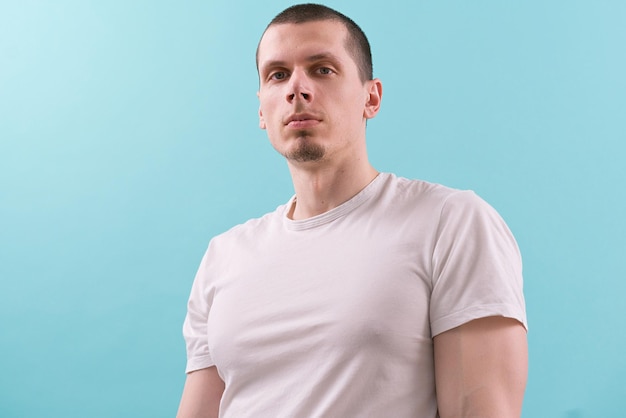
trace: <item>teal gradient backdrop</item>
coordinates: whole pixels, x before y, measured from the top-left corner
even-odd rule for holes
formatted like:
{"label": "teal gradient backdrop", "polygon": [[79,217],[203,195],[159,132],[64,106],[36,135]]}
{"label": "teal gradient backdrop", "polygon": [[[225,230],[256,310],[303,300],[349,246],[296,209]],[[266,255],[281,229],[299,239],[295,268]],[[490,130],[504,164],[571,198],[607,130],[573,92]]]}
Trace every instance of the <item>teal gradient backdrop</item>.
{"label": "teal gradient backdrop", "polygon": [[[266,22],[290,3],[276,0],[242,5],[221,0],[181,1],[0,0],[0,417],[174,417],[184,378],[185,356],[181,328],[192,278],[210,238],[235,224],[267,212],[288,199],[293,192],[286,167],[258,128],[254,49]],[[384,84],[383,109],[368,127],[368,142],[372,162],[378,169],[476,191],[501,213],[517,237],[524,256],[531,364],[523,417],[593,418],[624,417],[626,412],[626,265],[626,145],[626,3],[619,1],[385,1],[360,0],[327,2],[357,20],[373,44],[375,72]]]}

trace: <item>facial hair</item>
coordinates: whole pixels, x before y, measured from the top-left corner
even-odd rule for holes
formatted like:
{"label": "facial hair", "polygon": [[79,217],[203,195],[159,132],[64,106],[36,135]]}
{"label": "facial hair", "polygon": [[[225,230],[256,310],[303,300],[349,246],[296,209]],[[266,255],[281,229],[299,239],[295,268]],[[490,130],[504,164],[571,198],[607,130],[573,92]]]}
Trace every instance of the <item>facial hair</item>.
{"label": "facial hair", "polygon": [[324,147],[307,139],[310,138],[310,133],[305,130],[298,132],[296,147],[283,153],[283,156],[289,160],[300,162],[310,162],[319,161],[323,159],[325,155],[325,151]]}

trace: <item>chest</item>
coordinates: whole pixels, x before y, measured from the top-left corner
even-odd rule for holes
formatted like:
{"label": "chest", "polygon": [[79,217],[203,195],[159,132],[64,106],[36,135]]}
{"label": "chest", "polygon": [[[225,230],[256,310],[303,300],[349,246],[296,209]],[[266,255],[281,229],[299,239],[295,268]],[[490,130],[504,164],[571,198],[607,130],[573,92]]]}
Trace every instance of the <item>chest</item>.
{"label": "chest", "polygon": [[391,239],[365,234],[329,234],[325,236],[295,236],[271,242],[261,242],[242,247],[222,271],[216,272],[215,294],[208,321],[210,349],[219,369],[226,373],[232,368],[258,368],[260,364],[270,365],[292,358],[297,361],[320,352],[341,356],[365,351],[397,357],[412,358],[415,345],[430,340],[429,309],[430,285],[428,273],[428,258],[418,240]]}

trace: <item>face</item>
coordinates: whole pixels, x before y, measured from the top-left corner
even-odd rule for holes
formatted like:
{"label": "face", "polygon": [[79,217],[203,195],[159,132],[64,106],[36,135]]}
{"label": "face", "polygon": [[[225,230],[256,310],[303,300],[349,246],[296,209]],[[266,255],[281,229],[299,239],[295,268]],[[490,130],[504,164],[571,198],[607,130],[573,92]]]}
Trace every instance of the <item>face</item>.
{"label": "face", "polygon": [[313,162],[341,158],[360,158],[365,148],[365,130],[366,120],[375,116],[379,109],[382,90],[380,80],[361,81],[357,66],[352,56],[345,48],[347,31],[342,23],[335,21],[319,21],[297,24],[281,24],[270,26],[264,34],[259,47],[258,60],[260,83],[258,95],[260,102],[260,127],[266,130],[273,147],[291,162]]}

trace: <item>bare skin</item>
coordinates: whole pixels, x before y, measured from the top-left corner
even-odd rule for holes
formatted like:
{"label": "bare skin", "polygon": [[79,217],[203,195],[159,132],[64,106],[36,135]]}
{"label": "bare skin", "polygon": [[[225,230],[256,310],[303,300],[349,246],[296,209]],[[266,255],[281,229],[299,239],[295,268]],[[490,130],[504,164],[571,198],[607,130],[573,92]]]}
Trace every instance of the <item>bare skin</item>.
{"label": "bare skin", "polygon": [[[379,112],[382,96],[382,83],[377,79],[362,82],[352,57],[345,48],[346,29],[341,23],[333,21],[323,21],[298,24],[281,24],[269,28],[262,40],[259,51],[260,88],[258,94],[260,105],[259,115],[261,128],[266,129],[270,140],[275,149],[286,157],[297,197],[297,203],[291,214],[294,219],[303,219],[323,213],[345,202],[355,195],[374,179],[378,173],[368,162],[365,140],[366,120],[374,117]],[[313,160],[303,161],[294,157],[298,149],[307,146],[312,146],[323,150],[322,155]],[[335,34],[343,32],[343,37]]]}
{"label": "bare skin", "polygon": [[526,329],[517,320],[500,317],[489,317],[475,320],[436,336],[434,342],[436,387],[440,418],[520,418],[523,398],[527,379],[528,359]]}
{"label": "bare skin", "polygon": [[186,380],[177,415],[177,418],[217,418],[219,414],[219,405],[224,389],[224,383],[218,375],[216,367],[212,367],[192,372],[188,374]]}

